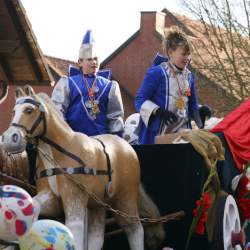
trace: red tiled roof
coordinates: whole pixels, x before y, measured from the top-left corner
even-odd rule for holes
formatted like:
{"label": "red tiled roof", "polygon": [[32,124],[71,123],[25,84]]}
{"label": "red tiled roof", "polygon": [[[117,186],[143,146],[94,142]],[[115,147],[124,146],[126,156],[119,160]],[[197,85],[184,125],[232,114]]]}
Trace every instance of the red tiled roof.
{"label": "red tiled roof", "polygon": [[76,62],[64,59],[54,57],[45,55],[45,58],[48,64],[57,74],[61,76],[63,75],[67,75],[68,73],[68,68],[70,64],[76,66],[77,64]]}

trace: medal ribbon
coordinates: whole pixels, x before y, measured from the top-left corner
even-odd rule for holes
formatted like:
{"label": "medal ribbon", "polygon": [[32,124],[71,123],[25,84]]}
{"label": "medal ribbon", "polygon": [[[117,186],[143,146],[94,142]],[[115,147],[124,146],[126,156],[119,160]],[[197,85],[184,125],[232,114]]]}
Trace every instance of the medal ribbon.
{"label": "medal ribbon", "polygon": [[94,116],[98,113],[100,112],[99,108],[97,103],[95,103],[95,93],[94,88],[96,84],[96,78],[97,80],[96,76],[93,81],[92,86],[90,87],[88,82],[86,78],[83,75],[83,80],[85,84],[88,91],[88,95],[89,101],[90,101],[92,105],[91,110],[92,108],[92,114],[93,112]]}
{"label": "medal ribbon", "polygon": [[88,96],[91,101],[95,99],[95,94],[93,89],[94,89],[96,82],[96,76],[94,79],[91,87],[90,87],[88,82],[86,78],[83,76],[83,79],[85,84],[88,91]]}
{"label": "medal ribbon", "polygon": [[[175,76],[178,84],[179,94],[181,96],[183,96],[183,93],[181,89],[179,80],[177,76]],[[188,88],[185,92],[185,96],[191,96],[191,91],[189,85]]]}
{"label": "medal ribbon", "polygon": [[179,94],[180,97],[184,95],[187,96],[191,96],[191,93],[190,86],[188,86],[188,90],[187,88],[186,93],[183,93],[181,89],[181,85],[177,75],[175,71],[174,67],[170,62],[169,64],[173,72],[173,74],[175,78],[177,81],[178,86]]}

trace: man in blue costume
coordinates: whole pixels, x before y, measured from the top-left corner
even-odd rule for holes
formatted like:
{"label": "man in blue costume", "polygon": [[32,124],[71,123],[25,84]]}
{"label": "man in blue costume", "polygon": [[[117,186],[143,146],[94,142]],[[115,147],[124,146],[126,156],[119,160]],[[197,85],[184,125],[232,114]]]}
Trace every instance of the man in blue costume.
{"label": "man in blue costume", "polygon": [[67,77],[62,77],[54,88],[52,95],[52,100],[66,121],[74,131],[81,132],[91,136],[110,133],[121,136],[124,128],[124,121],[123,123],[124,111],[118,82],[112,81],[97,74],[99,67],[98,57],[96,51],[96,46],[93,38],[92,31],[88,30],[85,35],[82,42],[79,53],[79,58],[78,63],[80,70],[78,74],[70,75]]}

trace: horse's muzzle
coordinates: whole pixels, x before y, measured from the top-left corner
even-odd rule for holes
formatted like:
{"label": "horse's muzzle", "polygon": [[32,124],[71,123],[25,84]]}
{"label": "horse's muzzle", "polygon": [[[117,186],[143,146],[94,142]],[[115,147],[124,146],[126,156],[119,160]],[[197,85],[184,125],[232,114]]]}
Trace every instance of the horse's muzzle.
{"label": "horse's muzzle", "polygon": [[0,138],[0,147],[1,147],[6,151],[9,153],[13,154],[23,152],[26,148],[26,144],[27,144],[24,133],[23,133],[22,129],[14,127],[9,127],[2,135]]}

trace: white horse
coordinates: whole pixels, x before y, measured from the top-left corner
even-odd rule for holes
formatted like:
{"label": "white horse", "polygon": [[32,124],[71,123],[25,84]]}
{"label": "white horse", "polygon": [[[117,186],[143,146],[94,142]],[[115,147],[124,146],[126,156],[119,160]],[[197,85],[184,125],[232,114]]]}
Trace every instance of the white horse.
{"label": "white horse", "polygon": [[[103,206],[97,203],[89,193],[85,192],[58,170],[58,166],[62,167],[65,172],[79,183],[83,185],[101,201],[105,202],[129,216],[115,215],[117,222],[124,230],[127,235],[131,250],[144,250],[144,237],[143,228],[139,219],[139,210],[144,206],[138,206],[138,198],[144,204],[148,204],[148,210],[152,212],[149,217],[158,217],[157,212],[151,206],[152,202],[150,198],[144,194],[140,184],[140,168],[138,159],[134,150],[125,140],[113,135],[102,135],[94,137],[90,137],[84,134],[74,132],[58,114],[48,96],[39,94],[37,96],[29,85],[22,89],[16,89],[16,104],[13,111],[13,117],[11,125],[2,137],[2,144],[7,151],[14,152],[25,149],[27,140],[37,139],[39,153],[37,163],[37,194],[34,199],[40,204],[41,214],[47,216],[57,216],[64,212],[66,219],[66,225],[72,232],[76,241],[76,250],[84,250],[88,241],[88,250],[101,250],[104,240],[105,218],[106,212]],[[86,208],[88,208],[88,227],[86,223]],[[88,239],[84,238],[86,230],[88,230]]]}

